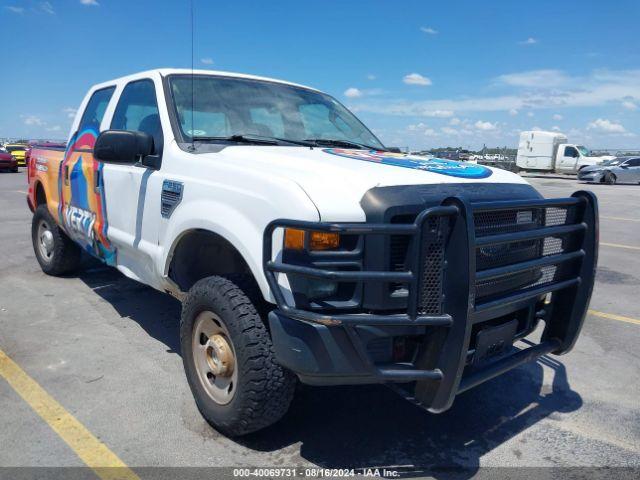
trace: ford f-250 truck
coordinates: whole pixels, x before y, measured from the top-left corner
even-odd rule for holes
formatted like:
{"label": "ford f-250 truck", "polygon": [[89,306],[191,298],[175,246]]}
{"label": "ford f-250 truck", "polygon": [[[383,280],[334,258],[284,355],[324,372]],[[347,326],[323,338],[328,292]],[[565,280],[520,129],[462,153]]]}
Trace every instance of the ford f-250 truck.
{"label": "ford f-250 truck", "polygon": [[[545,199],[517,174],[480,165],[392,153],[338,101],[314,89],[271,79],[212,71],[154,70],[99,84],[90,89],[79,108],[66,148],[35,146],[29,168],[28,204],[33,212],[32,237],[36,258],[46,274],[62,275],[76,268],[83,250],[131,278],[182,299],[181,350],[186,376],[200,411],[211,424],[228,435],[242,435],[270,425],[285,415],[297,380],[314,385],[386,383],[408,399],[436,413],[449,409],[457,394],[542,355],[568,353],[579,335],[593,287],[597,253],[597,201],[592,193],[580,191],[567,198]],[[544,323],[540,340],[521,347],[523,339]]]}

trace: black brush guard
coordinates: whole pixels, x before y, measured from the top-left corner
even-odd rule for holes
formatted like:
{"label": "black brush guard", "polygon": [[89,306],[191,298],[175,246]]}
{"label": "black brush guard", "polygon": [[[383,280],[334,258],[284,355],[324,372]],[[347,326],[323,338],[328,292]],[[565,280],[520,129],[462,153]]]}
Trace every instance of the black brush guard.
{"label": "black brush guard", "polygon": [[[470,203],[459,197],[448,198],[439,206],[428,208],[418,215],[413,224],[320,223],[289,220],[275,220],[266,227],[264,238],[264,273],[277,304],[277,313],[296,320],[345,329],[363,363],[368,366],[370,375],[379,383],[416,382],[414,394],[405,396],[436,413],[450,408],[456,395],[520,365],[550,353],[561,355],[571,350],[580,332],[587,310],[594,282],[598,245],[598,222],[597,199],[591,192],[578,191],[569,198]],[[408,271],[334,271],[272,261],[273,233],[278,228],[287,227],[354,235],[405,235],[421,239],[428,220],[443,217],[450,219],[444,254],[442,281],[442,308],[440,314],[421,315],[419,305],[420,285],[424,266],[422,249],[424,241],[411,241]],[[360,313],[334,314],[300,309],[288,304],[277,280],[276,273],[292,274],[340,282],[398,282],[408,285],[407,313],[395,314]],[[535,317],[546,321],[541,341],[478,369],[466,370],[472,333],[475,325],[541,304],[544,297],[552,292],[552,301],[534,312]],[[374,364],[358,336],[357,326],[419,325],[435,331],[414,362],[381,366]],[[574,215],[563,224],[552,226],[540,225],[529,230],[485,235],[476,238],[474,220],[478,213],[529,209],[573,209]],[[563,252],[501,266],[476,271],[476,253],[478,248],[496,248],[500,245],[546,238],[563,238]],[[564,270],[563,279],[550,281],[504,294],[476,300],[476,283],[551,266]]]}

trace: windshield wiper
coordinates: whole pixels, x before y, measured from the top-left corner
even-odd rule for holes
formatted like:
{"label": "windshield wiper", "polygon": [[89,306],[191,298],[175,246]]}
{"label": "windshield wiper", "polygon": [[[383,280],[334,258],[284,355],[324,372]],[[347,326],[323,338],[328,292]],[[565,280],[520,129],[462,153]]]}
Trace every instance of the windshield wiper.
{"label": "windshield wiper", "polygon": [[277,140],[266,137],[254,136],[252,135],[238,134],[227,136],[194,136],[193,139],[195,141],[211,142],[220,141],[227,141],[241,143],[252,144],[256,144],[277,145]]}
{"label": "windshield wiper", "polygon": [[312,142],[317,145],[324,145],[339,146],[364,149],[380,151],[387,151],[386,149],[372,146],[364,144],[349,140],[335,139],[331,139],[320,138],[316,139],[304,139],[308,142]]}
{"label": "windshield wiper", "polygon": [[316,146],[316,143],[304,140],[296,140],[284,138],[247,134],[236,134],[228,136],[198,136],[194,137],[194,141],[228,141],[241,143],[254,144],[276,145],[279,143],[287,143],[291,144],[311,147]]}

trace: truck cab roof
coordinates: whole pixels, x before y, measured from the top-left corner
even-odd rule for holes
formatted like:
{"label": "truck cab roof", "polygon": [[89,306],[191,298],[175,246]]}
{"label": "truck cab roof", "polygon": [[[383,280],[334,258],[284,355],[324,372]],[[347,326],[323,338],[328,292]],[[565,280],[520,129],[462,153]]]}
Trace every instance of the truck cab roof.
{"label": "truck cab roof", "polygon": [[234,72],[211,70],[196,69],[162,68],[158,68],[139,72],[100,83],[93,86],[91,90],[99,89],[111,85],[125,83],[139,78],[150,77],[157,75],[164,77],[171,75],[184,75],[186,74],[218,76],[232,78],[247,79],[270,82],[299,87],[315,91],[319,91],[317,89],[304,85],[273,78],[246,74]]}

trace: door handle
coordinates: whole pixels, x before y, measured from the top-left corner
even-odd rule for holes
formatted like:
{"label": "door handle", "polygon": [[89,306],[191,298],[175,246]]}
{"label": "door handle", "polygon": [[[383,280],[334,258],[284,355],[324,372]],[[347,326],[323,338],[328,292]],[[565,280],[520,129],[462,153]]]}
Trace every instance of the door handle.
{"label": "door handle", "polygon": [[65,185],[69,185],[69,180],[70,182],[69,175],[69,166],[65,164],[63,173],[64,177],[64,181]]}

